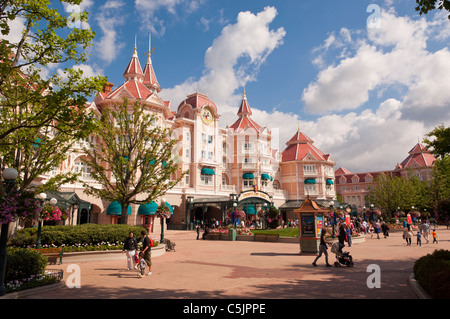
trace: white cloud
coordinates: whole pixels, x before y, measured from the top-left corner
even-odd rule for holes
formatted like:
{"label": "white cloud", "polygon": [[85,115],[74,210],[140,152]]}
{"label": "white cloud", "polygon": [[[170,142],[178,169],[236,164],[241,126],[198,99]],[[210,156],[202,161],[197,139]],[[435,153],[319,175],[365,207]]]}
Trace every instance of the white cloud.
{"label": "white cloud", "polygon": [[216,104],[220,106],[221,111],[227,112],[227,106],[235,112],[239,106],[240,92],[237,96],[233,93],[247,82],[254,79],[261,65],[275,48],[282,44],[282,40],[286,33],[284,29],[270,30],[269,26],[278,13],[274,7],[267,7],[256,15],[250,12],[240,12],[235,23],[226,26],[205,53],[205,68],[200,79],[189,78],[183,83],[171,88],[163,90],[162,96],[172,100],[176,107],[187,95],[198,90],[209,95]]}
{"label": "white cloud", "polygon": [[98,42],[95,42],[95,46],[94,48],[97,56],[108,64],[112,62],[117,56],[119,52],[124,45],[118,41],[118,37],[116,28],[123,25],[125,22],[124,17],[120,10],[125,4],[123,1],[111,0],[105,3],[99,10],[102,14],[97,14],[96,20],[103,34]]}
{"label": "white cloud", "polygon": [[206,0],[135,0],[135,7],[142,20],[146,20],[142,23],[142,27],[154,34],[158,34],[163,35],[165,32],[165,21],[156,15],[162,11],[160,10],[165,10],[175,17],[178,15],[178,11],[182,12],[183,18],[199,9],[200,7]]}

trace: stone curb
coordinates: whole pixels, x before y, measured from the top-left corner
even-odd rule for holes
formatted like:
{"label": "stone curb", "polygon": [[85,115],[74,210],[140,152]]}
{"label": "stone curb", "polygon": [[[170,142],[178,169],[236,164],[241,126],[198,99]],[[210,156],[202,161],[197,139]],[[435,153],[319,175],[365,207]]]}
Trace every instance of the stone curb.
{"label": "stone curb", "polygon": [[419,299],[433,299],[420,285],[416,280],[414,274],[415,273],[411,273],[409,277],[409,278],[408,282],[411,287],[416,295],[417,295]]}
{"label": "stone curb", "polygon": [[62,280],[60,282],[39,287],[29,289],[25,289],[20,291],[14,292],[9,293],[4,296],[0,297],[0,299],[20,299],[29,295],[39,294],[39,293],[61,288],[65,287],[65,282],[66,281]]}

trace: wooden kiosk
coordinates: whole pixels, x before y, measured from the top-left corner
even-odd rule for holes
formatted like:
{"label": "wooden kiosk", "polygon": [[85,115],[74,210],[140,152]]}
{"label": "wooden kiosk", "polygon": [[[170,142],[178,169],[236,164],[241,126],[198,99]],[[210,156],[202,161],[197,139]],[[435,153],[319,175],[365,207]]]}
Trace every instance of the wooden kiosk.
{"label": "wooden kiosk", "polygon": [[320,240],[321,232],[323,227],[324,219],[324,214],[330,211],[323,209],[318,206],[318,204],[313,200],[311,200],[308,195],[307,198],[302,204],[300,208],[294,210],[294,213],[299,214],[299,234],[300,250],[300,254],[317,254],[319,251]]}

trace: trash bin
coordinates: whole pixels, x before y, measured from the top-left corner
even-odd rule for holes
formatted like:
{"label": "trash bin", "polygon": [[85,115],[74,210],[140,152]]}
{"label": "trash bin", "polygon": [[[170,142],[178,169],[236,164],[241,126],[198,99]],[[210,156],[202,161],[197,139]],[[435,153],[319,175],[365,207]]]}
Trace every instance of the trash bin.
{"label": "trash bin", "polygon": [[236,229],[232,228],[230,230],[229,228],[228,235],[228,240],[233,241],[237,240],[236,239]]}

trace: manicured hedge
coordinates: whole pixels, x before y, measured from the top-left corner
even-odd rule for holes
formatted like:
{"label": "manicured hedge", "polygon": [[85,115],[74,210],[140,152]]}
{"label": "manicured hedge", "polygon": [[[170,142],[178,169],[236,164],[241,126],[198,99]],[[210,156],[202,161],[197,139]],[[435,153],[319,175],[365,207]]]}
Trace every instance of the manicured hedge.
{"label": "manicured hedge", "polygon": [[422,257],[417,260],[414,265],[414,275],[417,281],[422,287],[431,297],[441,299],[450,299],[450,251],[441,249],[440,250],[436,250],[432,253]]}
{"label": "manicured hedge", "polygon": [[[122,244],[132,230],[138,241],[142,241],[141,234],[141,230],[146,230],[144,226],[113,225],[83,224],[73,226],[69,225],[65,226],[46,226],[42,227],[41,236],[42,247],[58,247],[62,246],[69,247],[79,247],[88,245],[93,246],[106,245],[110,245],[114,246]],[[20,247],[34,247],[36,242],[37,234],[37,228],[27,228],[17,231],[17,235],[10,239],[9,246]]]}
{"label": "manicured hedge", "polygon": [[25,278],[29,278],[36,275],[43,274],[47,265],[47,257],[39,253],[39,252],[24,248],[7,248],[7,259],[5,278],[5,282],[15,280],[19,280]]}

